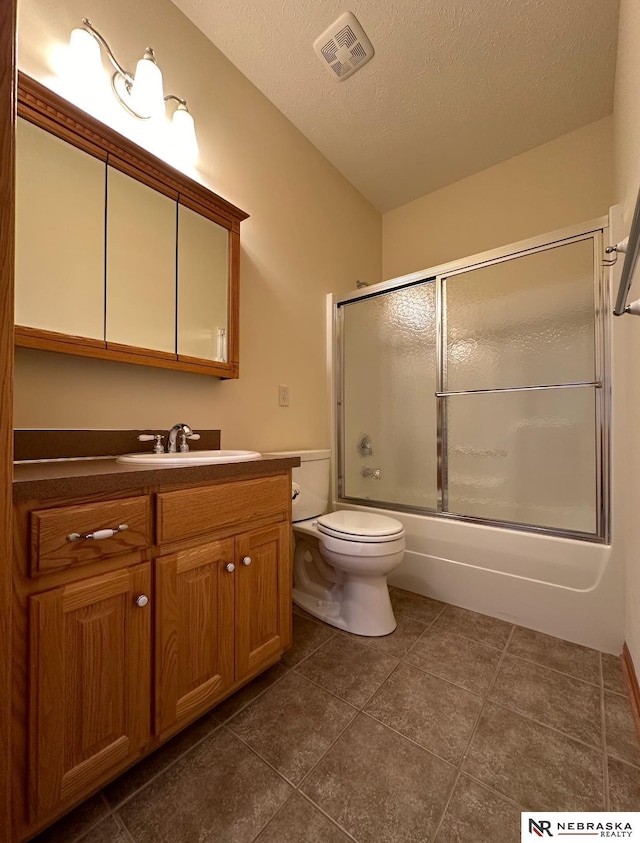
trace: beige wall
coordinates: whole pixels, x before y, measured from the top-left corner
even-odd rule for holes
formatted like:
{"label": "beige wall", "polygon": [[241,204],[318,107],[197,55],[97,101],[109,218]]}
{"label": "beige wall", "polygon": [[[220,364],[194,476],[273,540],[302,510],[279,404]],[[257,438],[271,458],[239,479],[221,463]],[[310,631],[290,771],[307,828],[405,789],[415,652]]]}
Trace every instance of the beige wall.
{"label": "beige wall", "polygon": [[[640,395],[638,391],[637,367],[640,360],[640,321],[631,317],[625,316],[614,321],[614,353],[618,361],[618,391],[622,393],[619,418],[613,420],[624,439],[624,468],[627,474],[615,486],[620,506],[626,504],[626,526],[625,557],[626,561],[625,616],[625,637],[635,663],[636,671],[640,671],[640,543],[637,532],[638,515],[640,508],[640,441],[637,432],[640,421]],[[616,78],[614,118],[616,201],[622,205],[622,235],[628,232],[640,184],[640,4],[635,0],[621,0]],[[640,273],[636,272],[629,301],[640,298]]]}
{"label": "beige wall", "polygon": [[383,215],[383,279],[389,279],[578,223],[606,214],[613,200],[612,117],[607,117],[391,211]]}
{"label": "beige wall", "polygon": [[[15,425],[21,427],[167,427],[180,420],[189,423],[194,429],[220,427],[223,446],[274,449],[327,446],[330,440],[328,399],[326,393],[325,294],[353,289],[357,279],[379,282],[381,261],[381,216],[262,95],[168,0],[143,0],[134,4],[118,0],[21,0],[19,11],[19,67],[46,84],[53,84],[51,64],[55,47],[64,43],[84,15],[106,36],[122,64],[132,67],[148,43],[153,46],[164,74],[165,90],[187,98],[196,121],[200,148],[200,177],[205,184],[252,215],[242,224],[241,297],[241,378],[233,381],[19,349],[16,358]],[[105,113],[105,121],[144,143],[140,130],[118,112]],[[277,384],[290,385],[290,408],[277,407]]]}

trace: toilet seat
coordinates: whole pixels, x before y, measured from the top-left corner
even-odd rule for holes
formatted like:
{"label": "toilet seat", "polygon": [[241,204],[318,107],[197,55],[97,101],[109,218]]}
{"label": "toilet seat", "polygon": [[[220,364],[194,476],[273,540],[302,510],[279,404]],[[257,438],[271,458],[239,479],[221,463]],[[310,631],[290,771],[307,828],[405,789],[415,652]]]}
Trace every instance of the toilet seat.
{"label": "toilet seat", "polygon": [[365,513],[348,510],[341,510],[318,517],[316,522],[318,531],[323,535],[344,541],[376,544],[396,541],[404,536],[404,529],[402,523],[393,518],[373,513]]}
{"label": "toilet seat", "polygon": [[374,542],[363,540],[357,537],[351,537],[348,541],[344,538],[323,534],[318,531],[318,539],[325,550],[343,554],[352,557],[355,565],[358,558],[367,559],[386,556],[405,551],[405,539],[403,534],[392,537],[385,541],[378,541]]}

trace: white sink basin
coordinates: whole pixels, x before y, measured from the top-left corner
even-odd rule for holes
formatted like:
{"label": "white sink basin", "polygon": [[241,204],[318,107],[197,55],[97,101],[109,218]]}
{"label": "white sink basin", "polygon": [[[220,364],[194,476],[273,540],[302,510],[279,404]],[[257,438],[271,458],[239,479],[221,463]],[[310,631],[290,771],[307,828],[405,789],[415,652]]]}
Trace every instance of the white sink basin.
{"label": "white sink basin", "polygon": [[261,458],[261,454],[255,451],[241,450],[224,450],[196,450],[183,453],[164,453],[160,454],[150,453],[135,453],[122,455],[117,458],[117,463],[170,467],[228,463],[256,460]]}

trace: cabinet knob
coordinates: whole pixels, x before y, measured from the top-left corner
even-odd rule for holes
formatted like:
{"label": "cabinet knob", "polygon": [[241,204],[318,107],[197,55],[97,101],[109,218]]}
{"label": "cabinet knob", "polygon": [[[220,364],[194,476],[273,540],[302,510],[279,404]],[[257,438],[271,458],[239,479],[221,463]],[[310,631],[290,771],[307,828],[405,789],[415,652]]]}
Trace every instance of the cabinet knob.
{"label": "cabinet knob", "polygon": [[227,563],[225,567],[227,572],[231,573],[235,570],[235,566],[234,563],[230,562],[228,563]]}
{"label": "cabinet knob", "polygon": [[136,598],[135,602],[138,607],[142,608],[146,606],[149,602],[149,599],[147,595],[143,594],[141,594]]}
{"label": "cabinet knob", "polygon": [[250,556],[245,556],[242,560],[243,565],[248,566],[252,563],[252,560]]}

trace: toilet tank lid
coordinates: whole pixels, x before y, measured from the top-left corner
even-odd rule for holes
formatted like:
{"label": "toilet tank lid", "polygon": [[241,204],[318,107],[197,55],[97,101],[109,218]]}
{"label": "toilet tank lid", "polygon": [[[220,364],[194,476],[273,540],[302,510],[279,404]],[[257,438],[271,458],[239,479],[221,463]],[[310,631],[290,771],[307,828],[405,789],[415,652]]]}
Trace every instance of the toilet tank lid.
{"label": "toilet tank lid", "polygon": [[263,457],[283,458],[286,457],[299,457],[301,462],[310,461],[322,460],[330,458],[331,451],[329,449],[325,450],[298,450],[263,453]]}

